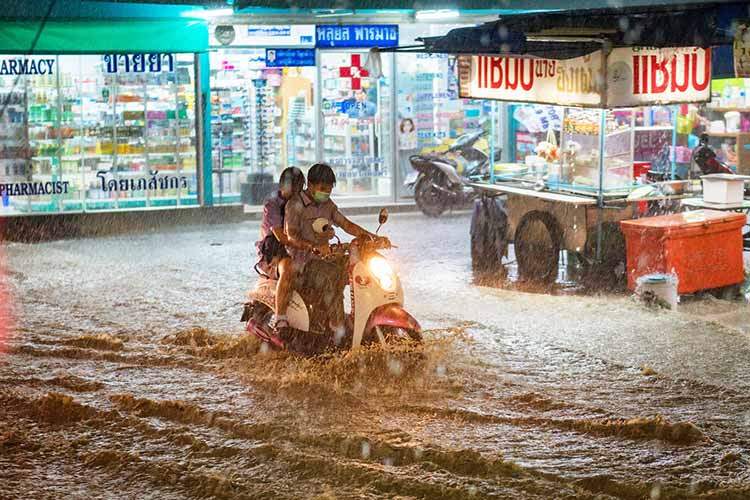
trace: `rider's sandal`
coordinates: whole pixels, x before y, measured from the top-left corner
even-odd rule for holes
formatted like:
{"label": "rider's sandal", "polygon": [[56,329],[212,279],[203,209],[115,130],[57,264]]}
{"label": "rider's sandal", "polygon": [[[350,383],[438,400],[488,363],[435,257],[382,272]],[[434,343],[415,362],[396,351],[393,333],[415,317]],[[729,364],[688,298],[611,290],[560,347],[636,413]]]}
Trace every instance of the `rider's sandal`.
{"label": "rider's sandal", "polygon": [[276,321],[273,328],[275,335],[279,336],[281,333],[290,328],[290,324],[289,323],[286,319],[282,318]]}

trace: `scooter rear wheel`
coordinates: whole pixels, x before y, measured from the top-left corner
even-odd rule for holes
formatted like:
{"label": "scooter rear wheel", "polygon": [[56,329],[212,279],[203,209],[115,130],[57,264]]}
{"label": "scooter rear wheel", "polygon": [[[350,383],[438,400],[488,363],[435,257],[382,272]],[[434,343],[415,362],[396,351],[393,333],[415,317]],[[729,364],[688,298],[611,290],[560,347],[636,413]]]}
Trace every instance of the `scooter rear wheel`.
{"label": "scooter rear wheel", "polygon": [[421,177],[418,181],[415,187],[415,201],[419,209],[426,215],[430,217],[439,217],[446,209],[450,203],[450,194],[443,191],[434,186],[440,186],[447,189],[447,179],[445,175],[442,171],[436,170],[429,174]]}

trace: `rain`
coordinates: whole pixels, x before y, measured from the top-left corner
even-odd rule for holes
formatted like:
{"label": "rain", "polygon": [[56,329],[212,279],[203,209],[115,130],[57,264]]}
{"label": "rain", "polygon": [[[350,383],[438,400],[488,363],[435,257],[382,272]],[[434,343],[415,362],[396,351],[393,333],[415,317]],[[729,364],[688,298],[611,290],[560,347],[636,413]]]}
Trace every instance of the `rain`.
{"label": "rain", "polygon": [[[225,2],[40,2],[36,19],[53,31],[73,8],[73,18],[136,19],[130,29],[146,34],[151,9],[162,8],[193,49],[173,55],[166,49],[103,49],[47,55],[48,36],[26,40],[43,48],[0,57],[28,61],[44,52],[57,81],[24,71],[0,77],[0,142],[0,202],[0,498],[438,499],[509,498],[623,499],[750,498],[750,249],[748,233],[750,155],[750,100],[741,77],[701,86],[701,70],[718,82],[720,50],[705,47],[731,44],[749,10],[741,4],[730,33],[677,10],[669,28],[693,21],[690,41],[653,26],[671,7],[646,15],[629,11],[632,2],[608,1],[585,28],[606,22],[606,34],[570,34],[582,14],[543,12],[505,2],[490,13],[413,5],[379,13],[356,2],[262,10],[279,2]],[[282,69],[243,36],[289,37],[299,29],[311,44],[277,42],[273,58],[287,58]],[[275,314],[284,271],[282,260],[294,268],[287,314]],[[381,44],[339,45],[360,25]],[[648,93],[660,85],[690,89],[656,99]],[[304,182],[298,187],[281,172],[299,165]],[[10,19],[27,19],[22,2],[9,2]],[[71,192],[47,193],[43,185],[64,181]],[[616,85],[642,85],[643,92],[619,92]],[[42,95],[56,91],[57,115]],[[255,75],[239,85],[226,75]],[[86,115],[85,106],[113,109]],[[314,26],[326,30],[322,47]],[[204,29],[194,40],[187,27]]]}

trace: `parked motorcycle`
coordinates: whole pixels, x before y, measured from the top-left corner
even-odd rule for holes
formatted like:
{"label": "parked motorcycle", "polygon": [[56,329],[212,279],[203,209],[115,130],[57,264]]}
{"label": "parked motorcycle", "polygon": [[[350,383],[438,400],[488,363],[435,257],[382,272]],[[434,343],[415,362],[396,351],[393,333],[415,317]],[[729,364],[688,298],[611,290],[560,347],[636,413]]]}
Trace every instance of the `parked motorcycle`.
{"label": "parked motorcycle", "polygon": [[[421,326],[403,307],[403,291],[399,278],[379,251],[391,248],[390,242],[384,238],[370,239],[356,238],[349,243],[336,243],[331,245],[331,253],[323,259],[314,259],[307,264],[302,282],[293,289],[287,314],[290,327],[279,337],[271,325],[275,301],[276,281],[265,278],[260,279],[245,305],[241,321],[246,323],[246,330],[273,348],[289,350],[308,355],[316,354],[332,349],[354,349],[377,342],[381,344],[408,342],[421,342]],[[351,313],[343,317],[345,326],[342,337],[330,325],[339,323],[343,314],[343,295],[347,283],[350,287]],[[321,218],[313,222],[314,230],[322,235],[330,226],[328,221]],[[387,221],[388,213],[384,208],[379,214],[380,227]]]}
{"label": "parked motorcycle", "polygon": [[[405,185],[414,189],[416,204],[425,215],[432,217],[438,217],[450,206],[466,204],[476,197],[476,193],[468,184],[471,179],[487,175],[489,171],[489,156],[476,147],[476,143],[486,132],[480,131],[475,133],[460,135],[448,150],[441,154],[413,155],[408,159],[415,171],[405,180]],[[499,158],[499,150],[495,157]]]}

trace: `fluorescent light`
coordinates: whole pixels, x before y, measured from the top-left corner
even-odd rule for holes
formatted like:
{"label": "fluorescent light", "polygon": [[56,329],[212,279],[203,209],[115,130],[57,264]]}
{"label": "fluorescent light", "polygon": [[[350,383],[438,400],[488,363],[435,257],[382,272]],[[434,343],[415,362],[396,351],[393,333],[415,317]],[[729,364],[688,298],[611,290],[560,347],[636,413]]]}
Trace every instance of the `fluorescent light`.
{"label": "fluorescent light", "polygon": [[442,20],[453,19],[459,17],[460,15],[459,11],[454,9],[440,9],[436,10],[420,10],[415,13],[415,17],[417,21],[438,20]]}
{"label": "fluorescent light", "polygon": [[332,8],[331,10],[327,10],[313,11],[314,15],[319,18],[334,17],[349,16],[354,15],[354,11],[349,9],[341,9],[337,10]]}
{"label": "fluorescent light", "polygon": [[219,17],[226,17],[234,15],[234,9],[230,8],[218,8],[216,9],[197,9],[184,12],[181,16],[188,17],[194,17],[206,19],[214,18]]}

